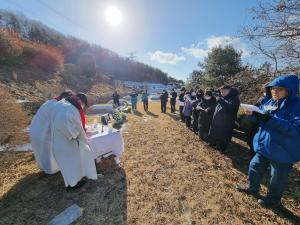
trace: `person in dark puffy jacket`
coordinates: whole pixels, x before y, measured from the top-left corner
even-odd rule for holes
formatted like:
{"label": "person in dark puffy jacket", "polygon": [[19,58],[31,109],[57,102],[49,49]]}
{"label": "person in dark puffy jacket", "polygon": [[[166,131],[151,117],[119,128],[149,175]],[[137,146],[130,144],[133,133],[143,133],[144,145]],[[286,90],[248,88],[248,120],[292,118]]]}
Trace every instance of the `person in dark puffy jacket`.
{"label": "person in dark puffy jacket", "polygon": [[119,102],[120,96],[117,91],[115,91],[112,96],[113,100],[113,104],[117,106],[120,106],[120,100]]}
{"label": "person in dark puffy jacket", "polygon": [[192,113],[192,120],[193,118],[192,123],[193,130],[197,135],[198,131],[198,120],[200,111],[197,109],[196,108],[201,101],[202,101],[203,95],[203,91],[200,89],[198,89],[196,95],[196,100],[192,102],[192,108],[193,106]]}
{"label": "person in dark puffy jacket", "polygon": [[217,98],[217,103],[213,117],[212,123],[210,129],[208,136],[208,140],[211,146],[221,151],[221,152],[225,152],[225,151],[229,144],[231,140],[234,127],[237,114],[239,108],[240,102],[237,89],[231,87],[227,85],[225,85],[219,88],[220,94]]}
{"label": "person in dark puffy jacket", "polygon": [[211,125],[212,120],[216,105],[216,100],[211,91],[206,91],[202,100],[198,105],[196,108],[199,112],[198,123],[198,134],[201,139],[205,141],[206,141],[208,137],[208,133]]}
{"label": "person in dark puffy jacket", "polygon": [[176,109],[176,103],[177,93],[173,88],[171,94],[170,92],[171,97],[170,99],[171,113],[175,113]]}
{"label": "person in dark puffy jacket", "polygon": [[186,93],[186,90],[183,86],[180,91],[180,93],[178,99],[179,103],[179,107],[181,122],[185,122],[185,119],[183,114],[184,102],[184,100],[185,102],[184,97]]}
{"label": "person in dark puffy jacket", "polygon": [[286,185],[288,180],[288,176],[292,168],[294,163],[300,161],[300,97],[298,96],[299,88],[299,78],[295,75],[279,76],[267,85],[266,90],[266,97],[259,108],[262,113],[258,112],[246,111],[247,114],[251,114],[259,123],[259,129],[254,138],[253,144],[256,154],[252,159],[249,166],[248,178],[249,182],[249,186],[245,188],[238,186],[238,191],[257,196],[260,189],[260,184],[263,177],[269,166],[271,169],[271,178],[267,196],[258,200],[261,205],[267,207],[275,207],[279,205]]}
{"label": "person in dark puffy jacket", "polygon": [[168,100],[168,96],[169,96],[167,91],[165,90],[164,89],[160,96],[161,104],[161,111],[162,113],[166,113],[167,104]]}

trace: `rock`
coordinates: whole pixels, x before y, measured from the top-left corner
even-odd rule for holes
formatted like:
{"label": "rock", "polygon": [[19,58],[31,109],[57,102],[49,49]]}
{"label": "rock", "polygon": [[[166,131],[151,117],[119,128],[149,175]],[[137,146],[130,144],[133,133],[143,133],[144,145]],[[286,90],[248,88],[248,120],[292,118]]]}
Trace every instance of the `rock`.
{"label": "rock", "polygon": [[58,215],[52,220],[46,225],[68,225],[72,223],[76,220],[81,216],[82,216],[82,208],[80,208],[77,204],[73,204],[73,205],[66,209]]}

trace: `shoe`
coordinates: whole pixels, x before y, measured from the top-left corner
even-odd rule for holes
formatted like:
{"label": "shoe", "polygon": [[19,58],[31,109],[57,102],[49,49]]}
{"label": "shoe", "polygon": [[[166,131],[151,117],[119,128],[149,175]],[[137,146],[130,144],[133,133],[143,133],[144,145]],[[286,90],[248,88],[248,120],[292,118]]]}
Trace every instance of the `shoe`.
{"label": "shoe", "polygon": [[279,206],[280,206],[280,202],[275,202],[266,197],[265,198],[259,199],[258,202],[260,205],[266,208],[275,208]]}
{"label": "shoe", "polygon": [[72,191],[78,189],[87,183],[87,181],[85,180],[80,180],[76,185],[72,187],[70,186],[66,187],[66,190],[67,192]]}
{"label": "shoe", "polygon": [[251,195],[256,197],[259,196],[259,192],[257,191],[251,190],[251,189],[247,187],[238,186],[236,187],[237,191],[238,191],[242,193],[244,193],[248,195]]}

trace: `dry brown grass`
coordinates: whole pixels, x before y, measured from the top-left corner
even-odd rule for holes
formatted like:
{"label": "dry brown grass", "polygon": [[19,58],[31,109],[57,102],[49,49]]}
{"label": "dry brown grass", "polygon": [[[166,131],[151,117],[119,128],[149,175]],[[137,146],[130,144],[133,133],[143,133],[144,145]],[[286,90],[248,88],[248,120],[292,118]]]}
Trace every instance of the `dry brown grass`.
{"label": "dry brown grass", "polygon": [[8,143],[12,143],[17,144],[22,143],[28,138],[26,133],[25,130],[28,124],[28,117],[22,108],[21,105],[15,102],[15,98],[14,100],[5,89],[0,87],[0,98],[2,102],[1,106],[0,127],[0,145],[2,145]]}
{"label": "dry brown grass", "polygon": [[[88,183],[84,189],[73,193],[65,193],[62,179],[60,175],[48,177],[39,172],[30,153],[0,153],[0,181],[1,185],[0,224],[44,224],[61,211],[75,202],[84,209],[84,214],[76,224],[193,224],[299,224],[300,211],[299,182],[300,166],[296,166],[291,175],[291,179],[283,200],[283,205],[287,208],[274,211],[262,208],[254,198],[235,192],[235,185],[247,182],[246,174],[250,156],[243,142],[235,138],[230,148],[230,153],[223,155],[212,149],[202,142],[182,124],[177,121],[177,115],[158,113],[159,105],[155,103],[150,103],[151,113],[145,114],[139,105],[140,113],[129,116],[129,122],[125,125],[123,133],[125,140],[125,151],[122,161],[122,170],[107,172],[104,179]],[[266,194],[265,186],[261,194]]]}

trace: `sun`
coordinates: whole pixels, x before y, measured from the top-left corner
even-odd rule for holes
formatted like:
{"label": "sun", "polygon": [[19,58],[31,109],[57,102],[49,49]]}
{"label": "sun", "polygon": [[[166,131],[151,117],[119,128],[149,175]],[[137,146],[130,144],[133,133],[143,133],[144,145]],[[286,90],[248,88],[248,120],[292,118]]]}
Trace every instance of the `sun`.
{"label": "sun", "polygon": [[113,6],[108,6],[110,7],[106,8],[105,13],[105,18],[108,24],[112,26],[119,26],[122,22],[122,14],[121,12],[117,7]]}

